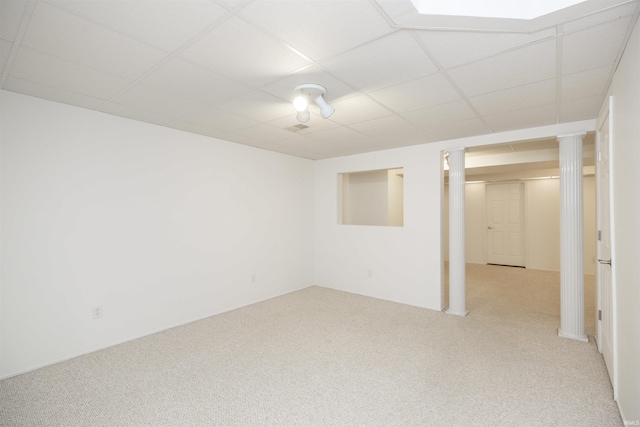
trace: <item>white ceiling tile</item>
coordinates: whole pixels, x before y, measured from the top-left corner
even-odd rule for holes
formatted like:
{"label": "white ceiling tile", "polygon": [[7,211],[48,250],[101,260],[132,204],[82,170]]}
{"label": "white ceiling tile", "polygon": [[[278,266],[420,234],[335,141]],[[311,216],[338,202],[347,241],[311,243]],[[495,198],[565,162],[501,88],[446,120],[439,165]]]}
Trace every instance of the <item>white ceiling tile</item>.
{"label": "white ceiling tile", "polygon": [[613,8],[607,8],[600,12],[588,15],[586,17],[565,23],[562,27],[563,31],[567,33],[608,22],[617,20],[622,17],[633,15],[637,6],[637,2],[629,2]]}
{"label": "white ceiling tile", "polygon": [[533,107],[552,104],[556,99],[556,79],[550,79],[504,90],[476,96],[469,99],[472,104],[481,115],[495,115],[501,113]]}
{"label": "white ceiling tile", "polygon": [[555,103],[550,105],[541,106],[503,113],[491,116],[484,117],[485,121],[489,124],[493,131],[505,131],[553,124],[557,122],[556,115],[557,117]]}
{"label": "white ceiling tile", "polygon": [[316,158],[315,149],[319,144],[304,136],[300,135],[296,135],[292,137],[274,144],[278,146],[279,152],[305,158],[312,159]]}
{"label": "white ceiling tile", "polygon": [[241,136],[244,136],[258,140],[262,140],[273,143],[277,143],[280,141],[295,137],[295,133],[266,124],[259,124],[257,125],[237,130],[235,133]]}
{"label": "white ceiling tile", "polygon": [[353,88],[345,84],[329,73],[317,65],[311,65],[295,72],[259,89],[287,101],[293,100],[295,86],[306,83],[312,83],[321,85],[325,87],[327,91],[325,98],[330,103],[339,98],[353,94]]}
{"label": "white ceiling tile", "polygon": [[318,60],[341,53],[390,32],[392,28],[369,1],[363,0],[335,1],[294,1],[275,0],[276,1],[255,1],[240,11],[240,15],[266,30],[309,57]]}
{"label": "white ceiling tile", "polygon": [[307,146],[304,146],[304,150],[310,153],[313,159],[322,159],[352,154],[353,148],[337,145],[326,142],[312,141],[312,143]]}
{"label": "white ceiling tile", "polygon": [[382,138],[393,136],[397,137],[400,134],[421,134],[425,132],[412,123],[397,115],[393,115],[377,119],[350,125],[349,128],[371,137]]}
{"label": "white ceiling tile", "polygon": [[0,39],[7,40],[5,41],[13,42],[17,33],[25,11],[27,5],[27,1],[21,0],[0,0]]}
{"label": "white ceiling tile", "polygon": [[157,69],[142,81],[146,84],[202,103],[211,104],[248,92],[250,89],[211,71],[178,58],[174,58]]}
{"label": "white ceiling tile", "polygon": [[553,28],[530,34],[507,33],[467,32],[427,31],[414,31],[415,35],[424,43],[430,53],[434,55],[435,59],[441,67],[448,68],[473,62],[493,56],[524,45],[555,36]]}
{"label": "white ceiling tile", "polygon": [[97,1],[75,0],[49,0],[52,4],[132,38],[168,52],[173,52],[208,26],[226,14],[226,10],[212,1],[208,0],[175,1],[167,0],[141,1]]}
{"label": "white ceiling tile", "polygon": [[465,101],[460,100],[422,109],[410,111],[402,114],[403,117],[422,128],[428,130],[433,127],[468,119],[474,118],[476,114]]}
{"label": "white ceiling tile", "polygon": [[562,77],[561,94],[561,99],[564,101],[587,97],[597,95],[602,95],[607,90],[613,71],[613,67],[607,66],[586,71],[579,73],[568,75]]}
{"label": "white ceiling tile", "polygon": [[139,121],[161,125],[165,125],[171,121],[171,117],[160,114],[128,105],[118,104],[120,103],[111,102],[99,108],[99,111],[109,114],[111,114]]}
{"label": "white ceiling tile", "polygon": [[374,151],[379,151],[380,149],[377,141],[373,140],[367,140],[369,141],[346,144],[334,144],[321,141],[314,141],[313,148],[311,149],[316,159],[320,159],[345,156],[359,154]]}
{"label": "white ceiling tile", "polygon": [[594,96],[576,99],[562,102],[560,108],[560,118],[561,122],[567,122],[593,119],[597,116],[599,109],[602,104],[603,98],[602,94]]}
{"label": "white ceiling tile", "polygon": [[304,135],[313,133],[333,128],[340,127],[340,125],[334,121],[322,118],[322,116],[314,112],[310,112],[310,119],[307,123],[302,123],[298,121],[295,114],[291,114],[281,118],[268,122],[269,125],[282,129],[290,128],[301,124],[307,127],[297,132]]}
{"label": "white ceiling tile", "polygon": [[109,99],[127,86],[131,81],[125,78],[66,61],[51,55],[22,47],[17,54],[10,72],[11,75],[27,80],[31,80],[51,86],[102,99]]}
{"label": "white ceiling tile", "polygon": [[95,109],[105,102],[104,99],[97,98],[68,90],[55,87],[31,80],[25,80],[20,78],[9,76],[4,84],[3,89],[27,95],[89,109]]}
{"label": "white ceiling tile", "polygon": [[201,110],[189,114],[182,117],[182,120],[203,126],[216,128],[223,132],[234,132],[240,129],[258,124],[259,122],[231,113],[212,107],[208,107]]}
{"label": "white ceiling tile", "polygon": [[13,47],[13,43],[3,40],[0,39],[0,73],[4,70],[12,48]]}
{"label": "white ceiling tile", "polygon": [[281,99],[260,91],[254,91],[217,104],[216,107],[223,110],[260,122],[265,122],[292,115],[295,116],[296,112],[290,102]]}
{"label": "white ceiling tile", "polygon": [[423,131],[416,131],[404,132],[393,135],[375,137],[376,143],[380,144],[380,149],[385,149],[401,147],[435,142],[436,138],[426,131],[422,130]]}
{"label": "white ceiling tile", "polygon": [[220,128],[212,125],[204,125],[179,119],[171,121],[168,125],[169,127],[193,133],[211,137],[227,141],[233,141],[237,136],[232,133],[220,130]]}
{"label": "white ceiling tile", "polygon": [[205,104],[187,99],[177,95],[163,91],[153,87],[141,84],[136,84],[114,98],[113,102],[160,115],[173,118],[178,118],[205,107]]}
{"label": "white ceiling tile", "polygon": [[166,53],[139,42],[77,16],[40,1],[37,5],[27,30],[22,41],[22,45],[46,52],[67,60],[133,79],[138,77],[161,61],[166,57]]}
{"label": "white ceiling tile", "polygon": [[413,38],[406,32],[396,32],[346,53],[333,58],[321,64],[333,73],[351,85],[366,91],[370,91],[394,85],[402,82],[416,79],[420,77],[436,73],[437,69]]}
{"label": "white ceiling tile", "polygon": [[329,119],[343,125],[347,125],[391,115],[393,113],[366,95],[356,95],[330,104],[335,108],[335,112]]}
{"label": "white ceiling tile", "polygon": [[279,145],[296,149],[304,150],[308,150],[312,148],[317,143],[307,136],[299,133],[291,132],[291,137],[284,139],[278,143]]}
{"label": "white ceiling tile", "polygon": [[563,41],[563,60],[562,71],[563,75],[572,74],[595,68],[613,65],[617,56],[620,52],[625,35],[630,22],[631,18],[627,17],[616,21],[593,27],[564,36]]}
{"label": "white ceiling tile", "polygon": [[491,132],[486,125],[479,120],[474,118],[453,123],[446,124],[433,127],[428,131],[438,140],[445,140],[486,134]]}
{"label": "white ceiling tile", "polygon": [[453,101],[460,99],[458,92],[451,86],[446,78],[440,73],[429,76],[370,93],[372,97],[396,112],[402,113],[408,111],[432,106]]}
{"label": "white ceiling tile", "polygon": [[360,145],[365,144],[373,139],[371,137],[362,134],[346,127],[338,127],[307,135],[309,138],[321,142],[325,141],[335,145],[345,146],[352,145]]}
{"label": "white ceiling tile", "polygon": [[497,91],[530,83],[554,78],[556,74],[556,40],[550,40],[525,47],[487,59],[449,70],[448,73],[462,91],[469,97]]}
{"label": "white ceiling tile", "polygon": [[240,82],[247,86],[254,88],[268,84],[305,66],[309,65],[309,62],[276,40],[270,37],[241,20],[234,17],[220,25],[183,52],[181,56],[212,71]]}

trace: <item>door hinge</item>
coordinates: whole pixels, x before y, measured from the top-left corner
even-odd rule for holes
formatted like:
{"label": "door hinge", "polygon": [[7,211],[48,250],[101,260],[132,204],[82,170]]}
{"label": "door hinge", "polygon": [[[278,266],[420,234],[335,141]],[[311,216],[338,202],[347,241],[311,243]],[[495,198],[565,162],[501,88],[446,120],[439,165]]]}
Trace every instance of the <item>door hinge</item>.
{"label": "door hinge", "polygon": [[598,320],[600,320],[601,322],[602,318],[602,310],[598,310]]}
{"label": "door hinge", "polygon": [[598,151],[597,154],[597,162],[601,162],[602,160],[601,151]]}
{"label": "door hinge", "polygon": [[603,231],[599,230],[597,232],[597,240],[600,241],[602,240],[602,232]]}

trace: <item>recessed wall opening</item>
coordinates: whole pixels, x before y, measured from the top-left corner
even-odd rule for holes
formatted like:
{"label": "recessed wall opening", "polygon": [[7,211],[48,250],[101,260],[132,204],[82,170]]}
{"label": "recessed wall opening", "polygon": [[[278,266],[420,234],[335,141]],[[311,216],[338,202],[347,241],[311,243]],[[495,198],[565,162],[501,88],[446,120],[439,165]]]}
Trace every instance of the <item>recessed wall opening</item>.
{"label": "recessed wall opening", "polygon": [[391,226],[404,227],[404,168],[398,168],[342,173],[338,174],[338,224],[348,225]]}

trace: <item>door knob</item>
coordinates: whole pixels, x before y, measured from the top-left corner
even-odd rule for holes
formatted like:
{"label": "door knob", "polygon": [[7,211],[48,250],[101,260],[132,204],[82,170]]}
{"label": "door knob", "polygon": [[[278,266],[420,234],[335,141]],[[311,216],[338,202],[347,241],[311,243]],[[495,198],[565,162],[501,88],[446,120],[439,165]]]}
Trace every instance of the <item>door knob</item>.
{"label": "door knob", "polygon": [[495,228],[496,227],[490,226],[488,226],[488,229],[491,230]]}
{"label": "door knob", "polygon": [[611,259],[606,260],[602,259],[598,259],[598,262],[601,264],[612,265]]}

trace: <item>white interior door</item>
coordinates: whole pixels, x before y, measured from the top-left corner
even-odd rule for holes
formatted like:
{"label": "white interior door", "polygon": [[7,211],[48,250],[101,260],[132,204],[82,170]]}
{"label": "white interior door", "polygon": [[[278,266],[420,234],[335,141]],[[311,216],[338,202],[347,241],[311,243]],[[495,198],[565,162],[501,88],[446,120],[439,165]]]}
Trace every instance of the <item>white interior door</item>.
{"label": "white interior door", "polygon": [[487,264],[494,264],[525,267],[524,238],[524,186],[522,182],[510,183],[486,184],[487,238]]}
{"label": "white interior door", "polygon": [[598,133],[598,173],[598,229],[597,254],[599,263],[597,275],[599,303],[598,342],[598,348],[602,353],[613,385],[614,383],[614,356],[613,311],[614,304],[611,259],[611,230],[610,207],[610,161],[609,150],[610,142],[609,121],[607,116]]}

